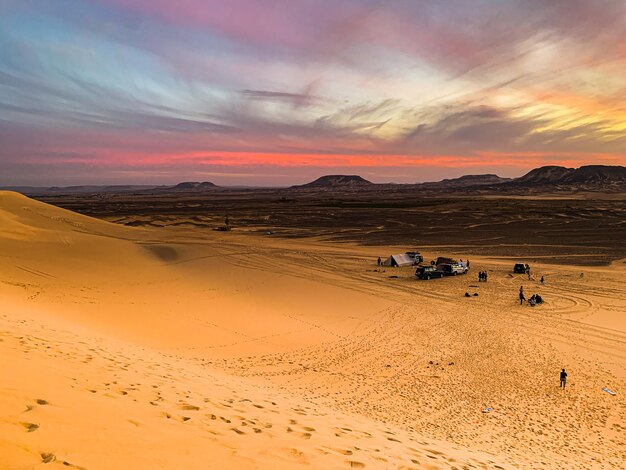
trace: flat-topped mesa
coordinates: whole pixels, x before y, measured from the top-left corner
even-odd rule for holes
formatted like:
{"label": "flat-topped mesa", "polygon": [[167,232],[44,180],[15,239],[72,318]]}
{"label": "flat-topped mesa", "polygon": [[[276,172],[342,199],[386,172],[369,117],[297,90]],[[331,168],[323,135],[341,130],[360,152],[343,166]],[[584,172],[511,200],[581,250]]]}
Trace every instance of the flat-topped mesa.
{"label": "flat-topped mesa", "polygon": [[196,191],[208,189],[213,189],[219,187],[211,182],[182,182],[168,189],[178,191]]}
{"label": "flat-topped mesa", "polygon": [[292,187],[297,188],[352,188],[372,186],[375,184],[357,175],[326,175],[306,184]]}
{"label": "flat-topped mesa", "polygon": [[456,178],[446,179],[436,182],[430,182],[422,183],[420,186],[436,188],[462,188],[475,186],[492,185],[501,184],[512,180],[509,178],[502,178],[495,174],[482,174],[480,175],[466,175]]}

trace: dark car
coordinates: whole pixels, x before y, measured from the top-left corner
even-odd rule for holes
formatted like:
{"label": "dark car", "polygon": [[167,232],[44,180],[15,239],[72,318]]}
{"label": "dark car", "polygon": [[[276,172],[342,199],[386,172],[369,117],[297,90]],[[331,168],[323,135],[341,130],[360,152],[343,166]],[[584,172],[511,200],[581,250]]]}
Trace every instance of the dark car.
{"label": "dark car", "polygon": [[438,266],[445,264],[452,264],[457,263],[457,261],[451,258],[443,257],[438,257],[437,259],[431,262],[431,264]]}
{"label": "dark car", "polygon": [[526,272],[526,268],[525,264],[521,263],[516,263],[514,266],[513,272],[517,274],[525,274]]}
{"label": "dark car", "polygon": [[417,269],[415,274],[418,279],[424,279],[428,280],[432,278],[441,278],[444,276],[444,272],[431,265],[423,266]]}

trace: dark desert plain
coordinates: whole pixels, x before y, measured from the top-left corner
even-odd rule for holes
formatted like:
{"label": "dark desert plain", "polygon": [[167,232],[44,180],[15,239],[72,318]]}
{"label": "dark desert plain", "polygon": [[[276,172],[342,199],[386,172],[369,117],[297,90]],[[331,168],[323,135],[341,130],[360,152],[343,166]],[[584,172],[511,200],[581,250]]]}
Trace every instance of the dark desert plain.
{"label": "dark desert plain", "polygon": [[469,180],[457,179],[418,185],[371,184],[362,179],[335,184],[333,176],[322,178],[320,183],[284,188],[239,189],[218,187],[182,189],[173,188],[117,191],[113,189],[95,194],[88,188],[75,188],[74,192],[61,190],[33,191],[33,196],[44,202],[119,224],[138,227],[183,227],[209,231],[223,225],[226,216],[238,233],[265,236],[269,232],[283,238],[315,237],[329,241],[351,242],[363,245],[402,245],[408,247],[431,247],[451,253],[529,258],[546,262],[583,265],[605,265],[626,256],[626,186],[621,179],[597,180],[593,178],[566,184],[545,180],[542,175],[550,172],[551,168],[544,168],[532,175],[533,179],[493,184],[493,175],[478,175]]}

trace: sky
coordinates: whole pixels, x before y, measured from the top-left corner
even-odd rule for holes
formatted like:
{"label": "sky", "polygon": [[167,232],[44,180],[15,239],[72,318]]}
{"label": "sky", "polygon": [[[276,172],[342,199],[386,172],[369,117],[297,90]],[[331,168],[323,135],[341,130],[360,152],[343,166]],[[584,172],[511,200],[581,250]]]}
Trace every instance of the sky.
{"label": "sky", "polygon": [[325,174],[357,174],[376,182],[422,182],[469,174],[493,173],[515,177],[543,164],[575,167],[588,164],[626,165],[626,3],[622,0],[395,0],[0,0],[0,185],[165,184],[187,181],[210,181],[225,185],[278,186],[301,183]]}

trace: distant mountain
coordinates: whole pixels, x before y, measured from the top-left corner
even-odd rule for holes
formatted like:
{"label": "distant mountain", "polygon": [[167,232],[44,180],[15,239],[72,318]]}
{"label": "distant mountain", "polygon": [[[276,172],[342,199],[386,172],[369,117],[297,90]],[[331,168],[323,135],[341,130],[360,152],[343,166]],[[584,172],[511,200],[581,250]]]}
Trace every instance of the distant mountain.
{"label": "distant mountain", "polygon": [[183,182],[173,186],[161,185],[87,185],[60,187],[32,187],[24,186],[2,187],[1,189],[16,191],[28,195],[63,195],[80,194],[125,193],[138,193],[159,192],[163,191],[168,192],[190,192],[201,191],[218,188],[218,186],[210,182]]}
{"label": "distant mountain", "polygon": [[429,182],[420,184],[419,186],[427,188],[464,188],[468,187],[500,184],[512,181],[512,178],[503,178],[493,174],[484,174],[480,175],[467,175],[451,179],[446,179],[436,182]]}
{"label": "distant mountain", "polygon": [[564,180],[571,183],[580,183],[609,182],[626,182],[626,167],[618,166],[588,165],[590,166],[583,166],[575,170],[565,177]]}
{"label": "distant mountain", "polygon": [[555,187],[580,187],[581,189],[608,190],[621,190],[626,189],[626,167],[620,166],[589,165],[578,168],[567,168],[559,166],[548,166],[535,169],[523,176],[512,181],[513,186],[523,186],[534,187],[538,186]]}
{"label": "distant mountain", "polygon": [[2,187],[0,189],[16,191],[26,195],[57,195],[109,193],[139,192],[142,191],[163,189],[165,186],[145,185],[78,185],[78,186],[56,187],[58,186],[50,187],[12,186]]}
{"label": "distant mountain", "polygon": [[538,168],[532,170],[524,176],[515,179],[516,184],[540,185],[549,184],[557,184],[561,182],[575,170],[573,169],[560,166],[546,166]]}
{"label": "distant mountain", "polygon": [[295,188],[327,188],[331,189],[344,188],[360,188],[374,185],[375,184],[357,175],[327,175],[319,178],[312,182],[298,186],[292,186]]}
{"label": "distant mountain", "polygon": [[168,189],[175,191],[201,191],[203,190],[217,188],[218,186],[211,182],[182,182]]}

